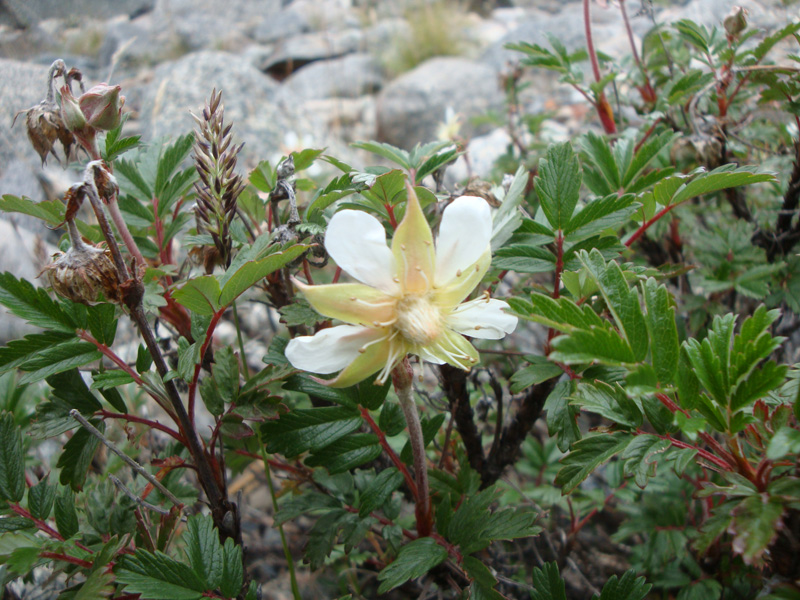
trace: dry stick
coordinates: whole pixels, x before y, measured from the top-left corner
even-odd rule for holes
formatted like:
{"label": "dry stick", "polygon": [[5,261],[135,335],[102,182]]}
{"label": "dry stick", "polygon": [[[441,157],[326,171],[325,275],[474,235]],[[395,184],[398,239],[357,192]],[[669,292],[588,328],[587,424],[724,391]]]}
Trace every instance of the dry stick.
{"label": "dry stick", "polygon": [[170,511],[149,503],[134,493],[122,483],[122,481],[113,475],[109,475],[109,478],[118,489],[136,503],[146,509],[162,515],[169,515]]}
{"label": "dry stick", "polygon": [[[131,316],[138,326],[146,346],[162,379],[180,428],[187,441],[187,445],[196,466],[199,480],[211,506],[216,525],[221,526],[223,518],[230,508],[218,485],[215,477],[196,432],[190,421],[174,380],[165,378],[170,370],[164,358],[155,336],[150,326],[139,299],[133,302],[130,308]],[[124,283],[131,280],[129,273],[104,211],[102,202],[99,197],[91,170],[87,169],[85,180],[85,189],[111,253],[121,279]],[[238,526],[234,525],[236,531],[225,531],[224,536],[239,539]]]}
{"label": "dry stick", "polygon": [[80,423],[83,428],[96,437],[108,448],[139,474],[155,487],[169,500],[177,507],[182,507],[183,503],[176,497],[151,474],[147,471],[133,459],[119,449],[96,428],[87,420],[83,417],[77,409],[71,409],[70,414],[74,419]]}

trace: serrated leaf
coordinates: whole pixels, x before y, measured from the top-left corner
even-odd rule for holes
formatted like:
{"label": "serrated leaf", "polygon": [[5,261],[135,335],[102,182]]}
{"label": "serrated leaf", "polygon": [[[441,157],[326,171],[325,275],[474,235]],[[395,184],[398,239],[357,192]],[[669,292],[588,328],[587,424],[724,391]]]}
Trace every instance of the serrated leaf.
{"label": "serrated leaf", "polygon": [[440,169],[445,165],[457,159],[462,154],[455,145],[438,151],[424,162],[417,171],[416,176],[416,180],[420,182],[427,176],[435,172]]}
{"label": "serrated leaf", "polygon": [[598,414],[626,428],[635,429],[642,425],[642,414],[636,402],[628,397],[627,393],[619,385],[615,386],[599,381],[590,384],[580,385],[577,393],[572,403],[577,405],[588,411]]}
{"label": "serrated leaf", "polygon": [[347,435],[327,445],[317,452],[313,452],[311,456],[304,463],[311,467],[324,466],[332,475],[348,471],[367,462],[372,461],[382,452],[376,435],[363,433]]}
{"label": "serrated leaf", "polygon": [[99,373],[100,372],[94,374],[91,389],[105,390],[132,383],[134,380],[130,374],[120,369],[114,369]]}
{"label": "serrated leaf", "polygon": [[98,600],[104,598],[110,598],[115,590],[113,573],[99,569],[91,573],[78,591],[73,600]]}
{"label": "serrated leaf", "polygon": [[0,200],[0,211],[25,214],[42,220],[52,227],[56,227],[63,223],[66,210],[64,203],[59,199],[39,202],[35,202],[26,197],[19,197],[7,194],[2,196]]}
{"label": "serrated leaf", "polygon": [[223,573],[220,588],[221,593],[228,597],[233,598],[237,596],[242,589],[244,575],[242,559],[242,550],[241,546],[237,546],[231,538],[227,538],[223,547]]}
{"label": "serrated leaf", "polygon": [[582,439],[573,444],[571,452],[561,460],[562,466],[556,477],[555,483],[562,487],[562,493],[567,494],[573,490],[600,465],[625,449],[635,436],[622,432],[617,432],[610,434],[596,434]]}
{"label": "serrated leaf", "polygon": [[574,442],[581,438],[580,430],[577,424],[578,409],[570,404],[569,398],[572,385],[568,381],[558,382],[546,401],[544,407],[549,435],[556,437],[557,446],[562,452],[566,452]]}
{"label": "serrated leaf", "polygon": [[734,552],[741,555],[747,564],[754,565],[762,565],[763,557],[769,546],[779,533],[781,518],[784,512],[784,502],[779,498],[764,493],[750,496],[746,498],[733,509],[733,519],[729,526],[728,531],[734,535],[732,544]]}
{"label": "serrated leaf", "polygon": [[29,529],[34,529],[36,526],[32,520],[22,517],[0,517],[0,535],[7,533]]}
{"label": "serrated leaf", "polygon": [[289,304],[278,309],[281,315],[281,322],[285,323],[288,327],[291,327],[300,325],[308,327],[312,327],[317,323],[326,319],[311,307],[305,299],[297,299]]}
{"label": "serrated leaf", "polygon": [[539,169],[539,175],[535,180],[536,191],[540,199],[541,207],[553,229],[563,229],[571,219],[578,200],[581,181],[580,167],[576,156],[569,142],[559,144],[553,144],[548,147],[546,157],[540,160]]}
{"label": "serrated leaf", "polygon": [[318,382],[303,374],[296,374],[287,378],[283,384],[283,389],[305,393],[311,397],[348,407],[355,408],[356,404],[352,396],[346,394],[340,389],[330,387]]}
{"label": "serrated leaf", "polygon": [[261,427],[262,437],[267,443],[267,452],[272,453],[279,453],[291,458],[309,450],[317,451],[357,430],[361,424],[361,416],[356,410],[344,407],[322,407],[324,408],[296,409],[283,415],[278,419],[264,423]]}
{"label": "serrated leaf", "polygon": [[597,284],[600,291],[622,334],[629,345],[633,354],[633,362],[640,362],[644,360],[648,347],[647,329],[639,301],[639,297],[636,289],[630,289],[622,271],[617,263],[613,261],[606,263],[599,251],[594,250],[590,253],[580,253],[579,258]]}
{"label": "serrated leaf", "polygon": [[29,282],[23,279],[17,279],[11,272],[0,273],[0,303],[7,307],[12,313],[39,327],[66,332],[74,332],[78,325],[71,316],[66,312],[41,288],[36,288]]}
{"label": "serrated leaf", "polygon": [[[462,562],[463,567],[469,576],[476,584],[482,588],[483,595],[478,598],[494,598],[490,593],[497,584],[497,580],[488,567],[480,560],[471,556],[465,556]],[[472,594],[469,598],[474,599],[476,595]],[[497,593],[496,598],[504,598]]]}
{"label": "serrated leaf", "polygon": [[268,161],[262,161],[250,172],[249,179],[250,183],[260,191],[267,193],[271,192],[275,186],[276,180],[276,176],[274,171]]}
{"label": "serrated leaf", "polygon": [[204,582],[206,589],[216,589],[222,581],[224,560],[222,547],[219,540],[219,535],[210,515],[195,515],[190,517],[187,522],[187,527],[184,537],[186,544],[186,553],[190,566],[199,579]]}
{"label": "serrated leaf", "polygon": [[75,506],[75,496],[70,488],[64,487],[59,495],[56,496],[54,506],[54,514],[57,530],[65,539],[69,539],[79,531],[79,524],[78,517]]}
{"label": "serrated leaf", "polygon": [[[222,289],[218,301],[219,306],[228,306],[240,295],[256,283],[271,273],[281,268],[301,255],[311,247],[301,244],[296,244],[284,250],[272,253],[263,258],[244,263],[232,273],[226,272],[220,279]],[[229,272],[237,265],[232,264]]]}
{"label": "serrated leaf", "polygon": [[397,403],[384,403],[380,415],[378,424],[380,428],[389,438],[397,435],[405,429],[406,425],[405,418],[403,414],[402,409]]}
{"label": "serrated leaf", "polygon": [[632,160],[625,172],[622,178],[621,185],[623,189],[627,189],[635,179],[661,151],[673,144],[676,139],[680,137],[680,133],[667,130],[649,138],[639,149],[634,155]]}
{"label": "serrated leaf", "polygon": [[22,442],[19,428],[16,423],[12,414],[4,412],[0,418],[0,499],[18,503],[23,498],[25,491],[24,460],[22,449]]}
{"label": "serrated leaf", "polygon": [[665,384],[672,384],[676,375],[680,350],[674,307],[669,294],[665,286],[659,286],[654,279],[650,278],[642,285],[642,295],[644,299],[646,310],[645,320],[650,341],[650,353],[652,365],[660,383]]}
{"label": "serrated leaf", "polygon": [[56,486],[49,484],[49,474],[43,479],[29,489],[28,496],[28,509],[32,516],[41,520],[48,520],[54,504],[56,491]]}
{"label": "serrated leaf", "polygon": [[75,334],[55,331],[47,331],[42,333],[30,334],[19,340],[14,340],[8,343],[8,345],[0,348],[0,373],[16,368],[30,357],[45,349],[74,339]]}
{"label": "serrated leaf", "polygon": [[567,240],[574,241],[594,235],[607,229],[620,227],[635,213],[640,205],[634,204],[635,196],[631,194],[621,195],[613,194],[602,198],[598,198],[588,203],[570,219],[564,230]]}
{"label": "serrated leaf", "polygon": [[644,489],[649,478],[655,476],[656,463],[655,456],[664,452],[671,447],[670,441],[651,435],[639,435],[634,438],[622,454],[621,457],[624,461],[625,474],[633,475],[637,486]]}
{"label": "serrated leaf", "polygon": [[221,290],[216,277],[209,275],[191,279],[180,288],[174,291],[172,296],[175,301],[192,311],[200,315],[212,315],[220,309],[219,299]]}
{"label": "serrated leaf", "polygon": [[625,571],[621,579],[614,575],[607,581],[603,588],[599,597],[595,593],[592,600],[644,600],[650,590],[652,585],[646,583],[644,577],[637,577],[635,571]]}
{"label": "serrated leaf", "polygon": [[123,584],[127,593],[141,594],[143,599],[164,600],[198,600],[203,597],[204,587],[201,580],[197,577],[189,566],[179,562],[160,552],[151,553],[145,550],[139,549],[132,555],[123,555],[118,562],[114,570],[117,582]]}
{"label": "serrated leaf", "polygon": [[550,361],[545,356],[526,356],[525,358],[530,364],[522,369],[515,372],[510,379],[511,386],[509,390],[513,393],[517,393],[531,386],[561,375],[563,371],[559,366]]}
{"label": "serrated leaf", "polygon": [[393,466],[385,469],[376,475],[369,485],[363,492],[360,497],[359,516],[363,518],[367,516],[373,511],[378,510],[402,483],[404,479],[403,474]]}
{"label": "serrated leaf", "polygon": [[756,168],[751,166],[737,167],[731,163],[717,168],[707,173],[702,173],[687,183],[683,184],[677,192],[672,196],[670,204],[679,204],[695,197],[724,189],[762,182],[770,182],[775,181],[775,175],[771,173],[758,172]]}
{"label": "serrated leaf", "polygon": [[556,258],[549,250],[541,247],[523,244],[514,244],[498,249],[493,258],[493,268],[509,270],[521,273],[541,273],[555,270]]}
{"label": "serrated leaf", "polygon": [[[64,445],[62,453],[57,462],[57,467],[61,469],[59,480],[62,485],[68,485],[76,492],[81,491],[85,482],[90,464],[99,444],[99,440],[85,429],[81,428]],[[92,424],[103,433],[105,427],[102,421],[97,421]]]}
{"label": "serrated leaf", "polygon": [[157,170],[154,187],[154,194],[163,201],[166,200],[164,192],[179,165],[188,157],[194,143],[194,134],[187,134],[177,138],[174,142],[165,148],[161,148],[161,153],[159,157]]}
{"label": "serrated leaf", "polygon": [[46,379],[47,384],[52,388],[52,395],[65,403],[70,408],[76,409],[81,413],[85,415],[90,415],[102,409],[102,404],[89,389],[80,373],[76,368],[72,370],[53,375]]}
{"label": "serrated leaf", "polygon": [[369,141],[351,143],[351,147],[362,149],[380,156],[406,169],[410,169],[413,165],[410,164],[410,157],[408,152],[389,144]]}
{"label": "serrated leaf", "polygon": [[153,197],[153,193],[149,185],[145,180],[138,167],[134,162],[123,159],[119,159],[114,162],[115,170],[115,175],[119,182],[121,190],[132,194],[141,200],[148,200]]}
{"label": "serrated leaf", "polygon": [[532,574],[532,580],[533,588],[530,592],[531,600],[567,600],[566,593],[565,582],[561,577],[556,562],[542,564],[542,568],[534,567]]}
{"label": "serrated leaf", "polygon": [[622,187],[620,175],[620,170],[615,159],[615,157],[607,138],[590,131],[581,139],[581,146],[583,150],[602,175],[608,185],[608,193],[618,190]]}
{"label": "serrated leaf", "polygon": [[27,371],[20,380],[20,385],[36,382],[54,375],[83,365],[101,359],[102,355],[93,344],[81,341],[67,341],[45,349],[29,358],[19,365],[20,370]]}
{"label": "serrated leaf", "polygon": [[381,582],[377,593],[383,594],[409,580],[422,576],[445,560],[448,555],[448,551],[431,538],[427,537],[415,540],[402,547],[396,559],[379,573],[378,577]]}

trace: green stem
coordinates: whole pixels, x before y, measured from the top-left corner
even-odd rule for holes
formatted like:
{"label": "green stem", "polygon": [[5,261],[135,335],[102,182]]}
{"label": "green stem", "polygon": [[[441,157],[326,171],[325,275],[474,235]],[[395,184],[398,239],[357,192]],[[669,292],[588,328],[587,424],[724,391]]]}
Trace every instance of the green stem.
{"label": "green stem", "polygon": [[235,300],[232,304],[234,323],[237,335],[237,340],[239,348],[241,364],[245,379],[249,379],[250,375],[246,357],[238,312]]}
{"label": "green stem", "polygon": [[[284,555],[286,560],[290,578],[292,592],[294,600],[302,600],[296,577],[294,563],[282,525],[278,524],[277,526],[281,539]],[[273,508],[273,516],[277,511],[278,505],[273,482],[272,482],[268,455],[265,448],[265,444],[259,432],[259,444],[267,482],[272,500]]]}

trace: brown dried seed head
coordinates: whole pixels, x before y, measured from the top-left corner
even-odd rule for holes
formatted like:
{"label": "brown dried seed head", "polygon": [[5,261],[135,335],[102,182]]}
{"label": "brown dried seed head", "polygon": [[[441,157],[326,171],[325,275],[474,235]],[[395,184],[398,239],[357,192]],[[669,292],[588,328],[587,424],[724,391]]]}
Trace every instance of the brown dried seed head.
{"label": "brown dried seed head", "polygon": [[72,247],[67,252],[54,255],[54,262],[43,269],[53,289],[59,296],[81,304],[92,305],[98,303],[101,292],[107,300],[116,303],[120,302],[120,286],[117,272],[108,249],[95,246],[82,245],[80,248]]}

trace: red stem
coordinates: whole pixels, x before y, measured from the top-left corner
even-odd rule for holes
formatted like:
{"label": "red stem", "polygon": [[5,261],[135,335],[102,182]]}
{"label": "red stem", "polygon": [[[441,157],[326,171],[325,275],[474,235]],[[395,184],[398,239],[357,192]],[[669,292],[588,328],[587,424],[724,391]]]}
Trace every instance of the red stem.
{"label": "red stem", "polygon": [[104,419],[108,418],[113,419],[119,419],[146,425],[153,429],[159,430],[168,435],[185,446],[186,442],[185,438],[180,434],[172,429],[156,421],[125,413],[114,413],[103,409],[94,414],[101,416]]}
{"label": "red stem", "polygon": [[384,205],[387,211],[389,216],[390,224],[394,230],[398,225],[396,218],[394,214],[394,210],[392,205],[388,203]]}
{"label": "red stem", "polygon": [[314,285],[314,283],[310,270],[308,261],[304,258],[302,262],[303,271],[307,281],[309,285]]}
{"label": "red stem", "polygon": [[341,275],[342,271],[341,267],[337,267],[332,280],[332,283],[337,283]]}
{"label": "red stem", "polygon": [[570,532],[570,535],[574,535],[584,527],[588,521],[602,510],[604,510],[606,506],[610,501],[618,492],[626,487],[628,482],[624,481],[620,487],[610,492],[605,498],[601,507],[596,507],[590,511],[587,515],[576,524],[575,524]]}
{"label": "red stem", "polygon": [[199,355],[199,362],[196,364],[193,376],[189,386],[188,397],[188,412],[191,422],[194,423],[194,410],[196,393],[199,377],[207,350],[212,341],[214,331],[225,311],[225,308],[223,308],[213,314],[207,329],[205,339],[201,347]]}
{"label": "red stem", "polygon": [[591,63],[592,68],[595,81],[599,82],[601,77],[598,58],[594,46],[591,25],[590,0],[583,0],[583,10],[585,33],[587,44],[587,49]]}
{"label": "red stem", "polygon": [[[306,477],[310,474],[301,469],[280,461],[269,459],[268,462],[271,468],[274,468],[292,473],[299,476]],[[234,449],[233,452],[240,455],[259,460],[263,460],[262,455],[254,453],[241,449]]]}
{"label": "red stem", "polygon": [[636,432],[643,435],[654,435],[661,439],[668,440],[672,445],[676,447],[696,450],[700,456],[723,470],[728,471],[732,471],[732,466],[727,462],[706,450],[679,440],[667,435],[662,435],[640,431]]}
{"label": "red stem", "polygon": [[361,416],[373,431],[378,438],[379,443],[397,468],[403,475],[407,485],[410,489],[415,499],[418,499],[418,489],[415,481],[405,465],[388,443],[384,433],[370,415],[368,409],[360,406]]}
{"label": "red stem", "polygon": [[677,204],[673,204],[665,207],[657,213],[649,220],[645,221],[623,244],[628,248],[644,234],[646,230],[661,218],[677,206]]}
{"label": "red stem", "polygon": [[646,69],[640,59],[625,5],[625,0],[619,0],[620,7],[633,55],[636,63],[642,75],[644,84],[640,91],[645,102],[654,103],[657,99],[655,91],[652,86]]}
{"label": "red stem", "polygon": [[43,558],[57,560],[77,565],[87,569],[92,568],[93,562],[74,557],[66,554],[48,551],[44,551],[39,554],[40,558]]}

